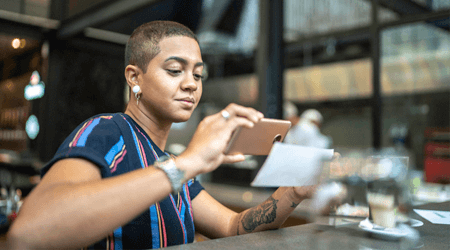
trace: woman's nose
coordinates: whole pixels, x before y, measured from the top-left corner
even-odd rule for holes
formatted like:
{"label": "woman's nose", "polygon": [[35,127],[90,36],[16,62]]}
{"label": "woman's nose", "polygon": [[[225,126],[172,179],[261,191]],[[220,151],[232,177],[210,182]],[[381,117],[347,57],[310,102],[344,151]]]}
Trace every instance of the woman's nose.
{"label": "woman's nose", "polygon": [[190,76],[192,77],[185,77],[187,78],[183,81],[181,86],[183,90],[190,90],[194,91],[197,90],[198,86],[198,82],[194,79],[194,76]]}

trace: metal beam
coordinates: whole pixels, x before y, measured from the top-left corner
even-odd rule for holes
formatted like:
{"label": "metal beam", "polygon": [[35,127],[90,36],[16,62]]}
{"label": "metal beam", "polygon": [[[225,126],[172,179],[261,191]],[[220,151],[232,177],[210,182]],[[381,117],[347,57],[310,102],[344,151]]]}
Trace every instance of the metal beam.
{"label": "metal beam", "polygon": [[283,1],[260,0],[260,26],[259,39],[256,60],[259,88],[259,101],[258,105],[267,118],[281,118],[283,98],[283,81],[284,61],[283,26]]}
{"label": "metal beam", "polygon": [[135,0],[131,1],[127,0],[118,0],[112,3],[90,12],[80,17],[72,19],[62,24],[60,28],[57,33],[57,39],[66,39],[73,36],[83,32],[85,28],[95,26],[101,24],[119,17],[141,9],[145,7],[160,1],[161,0]]}
{"label": "metal beam", "polygon": [[84,35],[87,37],[109,42],[114,43],[125,45],[129,39],[130,35],[127,35],[115,32],[114,32],[89,27],[84,30]]}
{"label": "metal beam", "polygon": [[389,9],[401,15],[406,15],[421,14],[426,13],[432,11],[427,8],[420,5],[410,0],[379,0],[379,6],[381,6]]}
{"label": "metal beam", "polygon": [[441,19],[437,20],[427,20],[427,23],[448,31],[450,30],[450,10],[440,11],[434,11],[426,7],[424,7],[410,0],[379,0],[379,5],[389,9],[397,13],[401,16],[400,21],[407,20],[410,18],[421,18],[422,15],[424,20],[425,20],[429,17],[435,16],[441,12],[447,12]]}
{"label": "metal beam", "polygon": [[0,10],[0,21],[1,19],[5,20],[10,21],[13,26],[15,23],[19,23],[25,25],[25,26],[36,27],[40,27],[46,29],[57,29],[61,23],[57,20],[55,20],[41,17],[28,15],[10,11],[2,10]]}
{"label": "metal beam", "polygon": [[408,16],[403,17],[398,20],[393,21],[379,24],[380,29],[385,29],[402,25],[411,23],[422,22],[426,22],[431,24],[437,22],[436,20],[446,20],[447,23],[443,22],[442,21],[440,25],[444,27],[444,29],[446,24],[446,27],[447,31],[449,27],[449,22],[450,10],[440,10],[442,11],[437,11],[420,14]]}
{"label": "metal beam", "polygon": [[371,9],[372,13],[372,21],[370,29],[372,37],[371,38],[371,45],[372,73],[372,85],[373,87],[371,107],[372,111],[372,144],[375,149],[381,149],[382,127],[382,108],[381,85],[380,81],[381,71],[381,61],[380,63],[381,52],[380,31],[378,23],[378,11],[379,7],[378,2],[380,0],[371,0],[372,4]]}

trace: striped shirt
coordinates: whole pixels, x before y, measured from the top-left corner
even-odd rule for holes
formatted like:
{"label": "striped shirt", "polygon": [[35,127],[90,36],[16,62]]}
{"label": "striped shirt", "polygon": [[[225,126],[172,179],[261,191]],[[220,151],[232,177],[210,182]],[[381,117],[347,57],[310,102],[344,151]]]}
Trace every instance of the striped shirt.
{"label": "striped shirt", "polygon": [[[122,113],[103,114],[92,117],[81,124],[70,134],[59,148],[52,160],[50,160],[42,170],[42,177],[57,160],[68,158],[85,158],[100,167],[102,178],[108,178],[152,165],[157,159],[167,153],[160,150],[140,126],[127,115]],[[184,185],[181,192],[177,194],[171,194],[161,201],[153,205],[146,211],[128,223],[116,229],[106,238],[86,249],[149,249],[189,243],[193,242],[195,232],[191,202],[203,188],[194,178]],[[127,207],[133,204],[122,204]]]}

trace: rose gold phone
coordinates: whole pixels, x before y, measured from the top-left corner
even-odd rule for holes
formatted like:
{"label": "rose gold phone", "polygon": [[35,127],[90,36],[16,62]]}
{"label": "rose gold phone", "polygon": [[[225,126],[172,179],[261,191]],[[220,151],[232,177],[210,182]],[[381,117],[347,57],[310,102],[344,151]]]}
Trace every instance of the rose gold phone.
{"label": "rose gold phone", "polygon": [[246,155],[267,155],[269,154],[274,142],[282,142],[284,139],[291,126],[291,122],[286,120],[262,118],[252,129],[241,127],[235,130],[225,151],[225,154],[233,154],[240,153]]}

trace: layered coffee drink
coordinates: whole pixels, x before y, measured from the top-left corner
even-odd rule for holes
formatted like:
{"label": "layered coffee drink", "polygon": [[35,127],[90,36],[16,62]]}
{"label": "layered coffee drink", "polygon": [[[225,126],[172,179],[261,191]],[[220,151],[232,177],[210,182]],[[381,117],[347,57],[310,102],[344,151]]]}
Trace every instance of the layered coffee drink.
{"label": "layered coffee drink", "polygon": [[367,193],[367,200],[370,207],[370,211],[372,215],[373,223],[380,226],[387,228],[392,228],[396,227],[395,208],[394,204],[395,199],[394,195],[390,194],[372,193]]}

